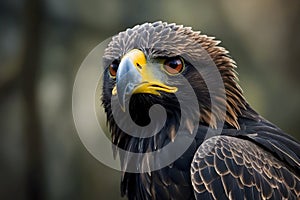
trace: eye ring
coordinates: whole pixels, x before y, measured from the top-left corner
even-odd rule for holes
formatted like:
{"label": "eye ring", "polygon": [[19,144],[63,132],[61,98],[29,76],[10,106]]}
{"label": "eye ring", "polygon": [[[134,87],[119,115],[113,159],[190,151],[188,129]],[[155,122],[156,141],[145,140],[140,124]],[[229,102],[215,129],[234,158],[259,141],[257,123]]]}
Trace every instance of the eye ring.
{"label": "eye ring", "polygon": [[108,66],[108,70],[111,77],[114,78],[116,77],[117,72],[119,64],[118,62],[114,61]]}
{"label": "eye ring", "polygon": [[182,72],[184,68],[184,63],[182,58],[178,57],[174,57],[170,58],[167,58],[163,63],[163,68],[168,74],[172,75],[176,75]]}

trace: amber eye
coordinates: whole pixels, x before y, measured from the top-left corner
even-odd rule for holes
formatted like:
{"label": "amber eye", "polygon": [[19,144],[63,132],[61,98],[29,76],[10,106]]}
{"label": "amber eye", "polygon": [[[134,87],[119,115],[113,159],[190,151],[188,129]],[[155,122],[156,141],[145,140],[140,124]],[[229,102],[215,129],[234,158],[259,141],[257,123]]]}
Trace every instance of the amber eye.
{"label": "amber eye", "polygon": [[172,57],[174,58],[170,58],[166,59],[163,65],[163,68],[170,74],[175,75],[181,72],[182,72],[184,65],[182,59],[179,57]]}
{"label": "amber eye", "polygon": [[114,62],[110,64],[109,67],[109,72],[112,77],[115,77],[117,72],[118,67],[118,63],[116,62]]}

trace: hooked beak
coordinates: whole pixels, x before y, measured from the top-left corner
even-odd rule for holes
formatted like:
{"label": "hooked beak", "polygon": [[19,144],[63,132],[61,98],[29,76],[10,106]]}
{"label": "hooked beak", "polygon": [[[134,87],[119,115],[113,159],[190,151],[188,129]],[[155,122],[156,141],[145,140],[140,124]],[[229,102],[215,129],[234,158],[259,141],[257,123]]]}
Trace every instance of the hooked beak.
{"label": "hooked beak", "polygon": [[163,73],[157,69],[153,66],[147,66],[147,61],[145,56],[142,50],[134,49],[130,51],[122,58],[117,71],[116,78],[116,85],[113,89],[112,94],[118,96],[119,103],[124,112],[125,110],[125,102],[126,96],[129,96],[133,94],[142,93],[146,93],[155,95],[159,96],[161,91],[169,93],[174,93],[178,90],[176,87],[172,87],[164,84],[161,80],[163,76],[159,76],[158,73]]}

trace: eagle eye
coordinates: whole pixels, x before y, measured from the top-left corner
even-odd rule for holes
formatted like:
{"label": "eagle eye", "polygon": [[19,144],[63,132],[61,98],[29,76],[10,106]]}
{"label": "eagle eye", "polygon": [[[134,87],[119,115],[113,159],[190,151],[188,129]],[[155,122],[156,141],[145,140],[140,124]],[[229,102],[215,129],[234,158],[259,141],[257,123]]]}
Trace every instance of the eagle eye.
{"label": "eagle eye", "polygon": [[117,61],[113,61],[109,66],[108,69],[109,67],[109,72],[111,77],[115,78],[116,76],[119,64]]}
{"label": "eagle eye", "polygon": [[175,75],[181,73],[183,71],[184,65],[183,60],[179,57],[171,57],[173,58],[168,58],[164,61],[163,66],[164,70],[168,73],[172,75]]}

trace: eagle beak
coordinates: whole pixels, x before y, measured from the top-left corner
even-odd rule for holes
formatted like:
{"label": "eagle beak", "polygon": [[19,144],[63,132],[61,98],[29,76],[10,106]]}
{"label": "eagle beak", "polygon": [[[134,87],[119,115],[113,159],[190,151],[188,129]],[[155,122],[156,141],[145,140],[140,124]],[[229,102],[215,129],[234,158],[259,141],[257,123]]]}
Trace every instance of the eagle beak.
{"label": "eagle beak", "polygon": [[133,94],[142,93],[146,93],[160,96],[160,91],[171,93],[175,93],[178,88],[165,85],[162,81],[163,77],[160,68],[156,67],[153,65],[147,64],[147,61],[145,55],[142,51],[137,49],[134,49],[130,51],[122,58],[117,71],[116,78],[116,85],[113,89],[112,94],[116,95],[117,93],[120,106],[125,112],[125,102],[126,96],[129,96]]}

